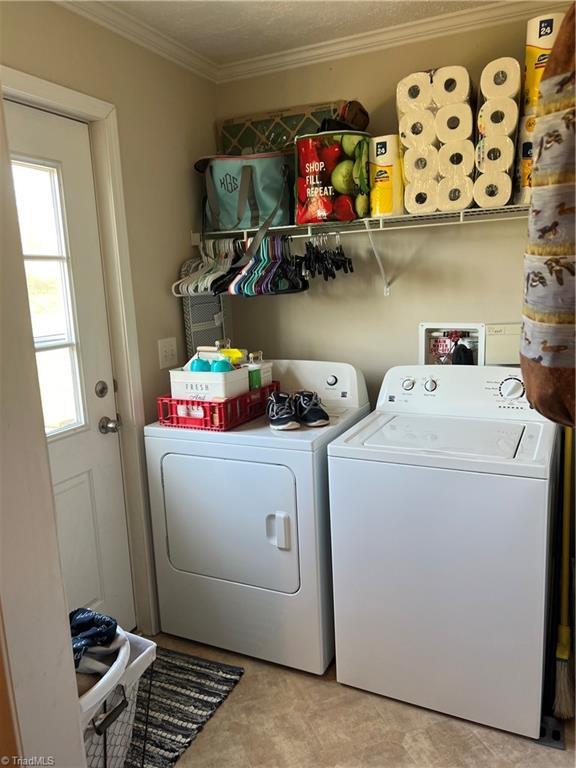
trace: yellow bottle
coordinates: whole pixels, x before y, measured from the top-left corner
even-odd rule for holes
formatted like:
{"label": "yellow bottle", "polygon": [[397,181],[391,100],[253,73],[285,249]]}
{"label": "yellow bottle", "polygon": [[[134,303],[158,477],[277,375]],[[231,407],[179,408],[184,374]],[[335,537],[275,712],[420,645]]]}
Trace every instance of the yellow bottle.
{"label": "yellow bottle", "polygon": [[370,197],[371,215],[375,217],[391,215],[400,215],[404,212],[403,203],[404,186],[403,182],[399,149],[399,135],[388,135],[374,138],[370,140],[369,160],[370,174]]}

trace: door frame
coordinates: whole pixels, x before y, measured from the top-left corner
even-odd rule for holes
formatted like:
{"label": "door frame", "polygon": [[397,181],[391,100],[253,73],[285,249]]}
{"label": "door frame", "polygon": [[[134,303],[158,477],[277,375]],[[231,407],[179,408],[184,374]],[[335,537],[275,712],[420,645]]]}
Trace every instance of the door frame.
{"label": "door frame", "polygon": [[119,434],[125,503],[137,626],[144,634],[156,634],[159,630],[157,595],[154,574],[148,493],[146,479],[143,431],[145,420],[137,331],[122,177],[117,111],[113,104],[5,66],[0,66],[0,79],[3,98],[88,123],[90,139],[99,228],[113,373],[117,387],[116,400],[122,423]]}

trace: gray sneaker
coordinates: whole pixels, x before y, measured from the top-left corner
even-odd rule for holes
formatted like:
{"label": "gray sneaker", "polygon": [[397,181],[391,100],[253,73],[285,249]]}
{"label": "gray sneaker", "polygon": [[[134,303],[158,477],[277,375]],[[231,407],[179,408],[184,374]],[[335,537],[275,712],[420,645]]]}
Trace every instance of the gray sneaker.
{"label": "gray sneaker", "polygon": [[328,425],[331,422],[329,416],[322,406],[321,400],[316,392],[306,391],[298,391],[293,396],[295,403],[297,417],[301,424],[310,427],[319,427]]}
{"label": "gray sneaker", "polygon": [[269,421],[270,428],[276,430],[291,430],[300,428],[300,423],[297,416],[294,398],[290,394],[279,392],[273,392],[269,397],[266,411]]}

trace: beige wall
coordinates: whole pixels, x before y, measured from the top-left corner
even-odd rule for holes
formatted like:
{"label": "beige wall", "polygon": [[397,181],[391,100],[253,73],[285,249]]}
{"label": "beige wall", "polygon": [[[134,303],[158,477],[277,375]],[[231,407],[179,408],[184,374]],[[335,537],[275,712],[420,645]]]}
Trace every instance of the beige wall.
{"label": "beige wall", "polygon": [[[517,322],[521,304],[521,269],[526,223],[515,221],[384,233],[376,236],[387,269],[397,276],[390,298],[384,298],[377,265],[369,255],[366,239],[355,235],[345,241],[346,248],[355,259],[358,269],[353,277],[340,277],[328,286],[317,281],[308,293],[286,297],[232,300],[235,339],[239,344],[263,349],[268,356],[331,358],[353,362],[365,372],[373,398],[386,367],[416,361],[418,323],[423,320],[499,322]],[[359,98],[372,115],[369,130],[375,135],[398,131],[393,98],[397,81],[414,70],[453,64],[466,64],[475,83],[484,64],[496,56],[511,55],[523,61],[525,22],[518,22],[377,52],[223,85],[218,88],[218,116],[224,117],[338,98]]]}
{"label": "beige wall", "polygon": [[[154,416],[154,396],[168,389],[168,376],[158,368],[156,339],[177,335],[181,358],[184,354],[180,305],[168,291],[182,261],[189,257],[189,225],[198,215],[198,187],[191,170],[194,159],[213,148],[212,122],[216,113],[222,117],[335,98],[360,98],[372,115],[370,129],[375,135],[397,130],[393,93],[398,79],[416,69],[455,63],[466,64],[476,82],[483,64],[500,54],[523,58],[525,22],[517,22],[256,78],[215,86],[114,34],[52,3],[2,3],[2,63],[112,102],[118,108],[123,170],[144,391],[148,419]],[[367,375],[372,397],[387,366],[416,360],[418,323],[423,320],[510,322],[519,320],[525,222],[506,222],[377,234],[387,270],[396,277],[390,298],[383,297],[381,282],[366,239],[356,236],[344,241],[357,266],[356,274],[326,286],[318,281],[307,294],[283,297],[231,300],[235,341],[251,348],[263,348],[268,356],[334,358],[355,362]]]}
{"label": "beige wall", "polygon": [[3,64],[113,103],[117,108],[140,356],[147,420],[155,416],[155,396],[169,391],[168,373],[159,370],[157,344],[159,338],[177,336],[181,358],[185,356],[180,303],[170,295],[170,285],[176,279],[181,262],[190,257],[190,226],[199,209],[198,188],[191,166],[197,157],[213,150],[214,86],[184,69],[53,3],[0,3],[0,59]]}

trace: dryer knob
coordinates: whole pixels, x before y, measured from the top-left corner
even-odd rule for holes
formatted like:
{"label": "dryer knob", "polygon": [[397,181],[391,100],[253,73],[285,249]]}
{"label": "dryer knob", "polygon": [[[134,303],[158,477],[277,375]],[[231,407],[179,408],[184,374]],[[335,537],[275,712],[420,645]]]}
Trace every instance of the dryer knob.
{"label": "dryer knob", "polygon": [[334,375],[329,375],[326,381],[326,382],[328,386],[334,386],[338,383],[338,378]]}
{"label": "dryer knob", "polygon": [[437,387],[437,383],[434,379],[430,378],[425,381],[424,386],[425,390],[428,392],[433,392],[435,391]]}
{"label": "dryer knob", "polygon": [[503,380],[500,384],[499,390],[502,397],[509,400],[517,399],[523,396],[525,391],[524,385],[521,379],[514,377],[510,377]]}
{"label": "dryer knob", "polygon": [[404,391],[410,391],[414,388],[415,384],[415,379],[411,378],[407,378],[402,381],[401,385]]}

